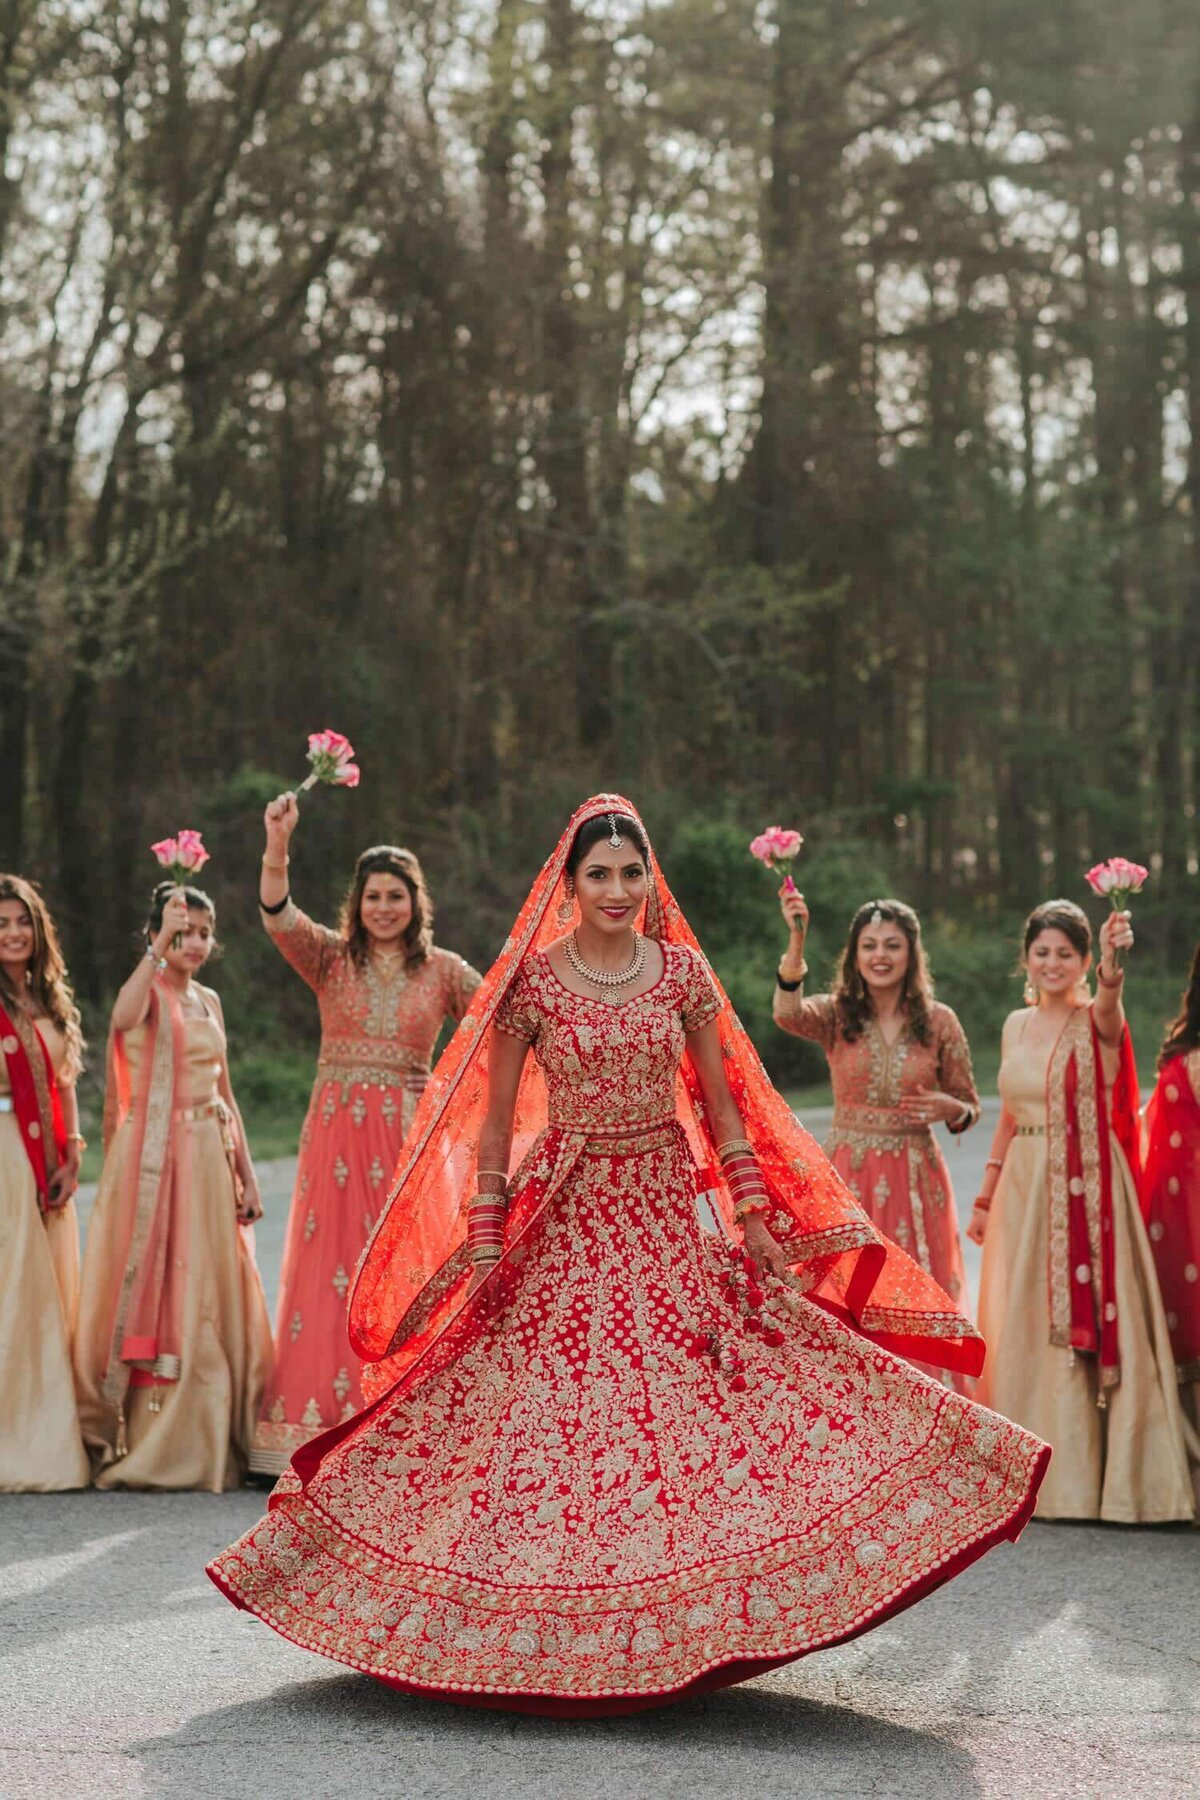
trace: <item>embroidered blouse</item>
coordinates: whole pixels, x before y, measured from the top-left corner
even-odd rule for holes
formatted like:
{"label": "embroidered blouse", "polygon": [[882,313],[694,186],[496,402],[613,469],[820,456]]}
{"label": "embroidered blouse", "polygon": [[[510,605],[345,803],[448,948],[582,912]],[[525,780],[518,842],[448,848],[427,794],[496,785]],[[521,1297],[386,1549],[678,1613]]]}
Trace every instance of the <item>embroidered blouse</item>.
{"label": "embroidered blouse", "polygon": [[394,969],[370,956],[362,968],[353,960],[340,933],[315,922],[290,901],[281,914],[263,919],[281,954],[317,995],[322,1031],[316,1079],[398,1086],[409,1072],[427,1073],[443,1017],[461,1021],[482,978],[460,955],[435,946],[425,960],[413,968],[397,957]]}
{"label": "embroidered blouse", "polygon": [[[773,1007],[775,1021],[784,1031],[821,1045],[829,1062],[834,1094],[833,1136],[846,1137],[857,1150],[859,1137],[871,1137],[871,1148],[901,1148],[904,1137],[929,1128],[909,1120],[898,1110],[902,1097],[920,1088],[940,1090],[963,1102],[964,1112],[947,1126],[952,1133],[963,1132],[979,1118],[980,1104],[974,1081],[968,1042],[956,1015],[948,1006],[935,1002],[930,1010],[930,1042],[920,1044],[905,1021],[897,1040],[889,1045],[875,1019],[870,1019],[857,1039],[849,1043],[839,1030],[836,1002],[831,994],[804,997],[801,989],[790,993],[777,987]],[[884,1137],[897,1140],[885,1146]]]}
{"label": "embroidered blouse", "polygon": [[709,1023],[721,1011],[721,1001],[702,959],[687,946],[664,945],[664,971],[647,992],[616,1003],[577,995],[559,979],[545,953],[533,953],[521,966],[496,1015],[496,1028],[531,1045],[546,1080],[549,1123],[575,1130],[600,1131],[625,1126],[641,1128],[675,1119],[675,1081],[688,1036]]}

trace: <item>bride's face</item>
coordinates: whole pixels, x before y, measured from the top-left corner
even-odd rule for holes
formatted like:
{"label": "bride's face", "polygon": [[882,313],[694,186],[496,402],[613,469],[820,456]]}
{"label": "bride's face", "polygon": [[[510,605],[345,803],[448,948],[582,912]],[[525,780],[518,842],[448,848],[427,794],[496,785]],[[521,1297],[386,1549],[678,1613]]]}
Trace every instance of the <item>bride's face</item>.
{"label": "bride's face", "polygon": [[634,925],[646,900],[648,880],[646,867],[634,843],[627,837],[619,849],[602,840],[587,850],[574,878],[582,924],[598,932],[616,934]]}

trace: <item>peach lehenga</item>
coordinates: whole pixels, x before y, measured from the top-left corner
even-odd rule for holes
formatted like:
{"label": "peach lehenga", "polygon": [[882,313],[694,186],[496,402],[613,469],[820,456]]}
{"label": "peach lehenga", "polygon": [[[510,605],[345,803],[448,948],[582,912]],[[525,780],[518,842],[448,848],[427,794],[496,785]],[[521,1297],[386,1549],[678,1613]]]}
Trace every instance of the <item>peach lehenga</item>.
{"label": "peach lehenga", "polygon": [[204,989],[206,1016],[183,1018],[167,985],[156,981],[150,1019],[125,1033],[114,1033],[110,1061],[105,1163],[87,1237],[75,1352],[80,1417],[99,1487],[226,1490],[242,1481],[272,1354],[269,1320],[253,1250],[253,1231],[237,1224],[230,1113],[219,1089],[227,1049],[216,996]]}
{"label": "peach lehenga", "polygon": [[[1170,1336],[1130,1163],[1112,1123],[1119,1052],[1102,1045],[1095,1093],[1078,1110],[1078,1131],[1063,1114],[1063,1040],[1050,1051],[1030,1046],[1026,1034],[1029,1012],[1011,1014],[1004,1029],[999,1085],[1005,1107],[1017,1124],[988,1215],[981,1276],[979,1322],[989,1347],[978,1399],[1048,1440],[1055,1452],[1039,1496],[1036,1516],[1142,1523],[1192,1519],[1194,1510],[1183,1415],[1178,1401]],[[1073,1346],[1081,1334],[1066,1321],[1055,1325],[1056,1287],[1087,1300],[1102,1278],[1100,1224],[1086,1167],[1070,1176],[1064,1159],[1058,1179],[1088,1207],[1097,1254],[1077,1261],[1069,1248],[1068,1227],[1053,1220],[1054,1163],[1073,1135],[1087,1158],[1098,1132],[1106,1134],[1111,1182],[1111,1258],[1101,1327],[1116,1325],[1116,1362]],[[1087,1056],[1091,1009],[1081,1007],[1063,1034],[1075,1034]]]}
{"label": "peach lehenga", "polygon": [[316,1079],[304,1125],[284,1252],[276,1322],[276,1363],[255,1435],[249,1466],[256,1473],[278,1475],[300,1445],[362,1405],[359,1360],[351,1351],[346,1326],[347,1294],[358,1260],[377,1219],[428,1076],[432,1052],[444,1018],[461,1019],[479,982],[479,975],[455,953],[435,947],[417,967],[372,957],[360,968],[339,933],[315,923],[291,901],[283,913],[265,922],[281,953],[317,994],[322,1032]]}
{"label": "peach lehenga", "polygon": [[[73,1200],[57,1209],[42,1211],[37,1184],[12,1101],[6,1069],[6,1056],[20,1054],[15,1035],[0,1059],[0,1135],[0,1266],[3,1270],[3,1303],[0,1307],[0,1492],[53,1491],[87,1486],[90,1472],[77,1421],[71,1370],[70,1338],[78,1291],[79,1271],[78,1224]],[[66,1043],[50,1020],[39,1020],[29,1028],[42,1040],[55,1076],[62,1067]]]}
{"label": "peach lehenga", "polygon": [[905,1021],[896,1040],[890,1044],[873,1018],[857,1039],[848,1042],[838,1027],[836,1002],[829,993],[806,998],[801,990],[787,991],[777,985],[774,1003],[775,1023],[791,1034],[821,1044],[829,1063],[834,1099],[834,1117],[824,1147],[832,1163],[879,1230],[912,1257],[957,1303],[964,1301],[966,1290],[961,1240],[949,1172],[932,1128],[909,1120],[899,1107],[900,1098],[921,1088],[939,1089],[962,1101],[966,1112],[951,1132],[962,1132],[980,1115],[968,1042],[952,1009],[937,1002],[931,1007],[929,1043],[921,1043]]}

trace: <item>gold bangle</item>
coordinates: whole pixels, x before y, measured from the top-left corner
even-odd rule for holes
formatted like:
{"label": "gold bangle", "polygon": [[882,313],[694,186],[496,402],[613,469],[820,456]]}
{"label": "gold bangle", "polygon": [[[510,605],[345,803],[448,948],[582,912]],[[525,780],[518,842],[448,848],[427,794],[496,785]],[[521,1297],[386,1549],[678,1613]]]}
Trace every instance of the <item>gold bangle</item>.
{"label": "gold bangle", "polygon": [[1123,983],[1125,976],[1125,970],[1119,967],[1112,976],[1106,976],[1102,965],[1097,965],[1096,972],[1097,981],[1103,986],[1110,989],[1119,988]]}
{"label": "gold bangle", "polygon": [[74,1143],[78,1144],[81,1154],[86,1151],[88,1146],[86,1138],[80,1133],[67,1133],[65,1139],[67,1144]]}
{"label": "gold bangle", "polygon": [[719,1161],[723,1164],[737,1156],[746,1155],[754,1156],[753,1145],[745,1138],[729,1140],[717,1146],[717,1154]]}
{"label": "gold bangle", "polygon": [[268,861],[265,854],[262,859],[262,867],[269,872],[276,873],[285,873],[290,865],[290,857],[286,857],[282,863],[272,863]]}

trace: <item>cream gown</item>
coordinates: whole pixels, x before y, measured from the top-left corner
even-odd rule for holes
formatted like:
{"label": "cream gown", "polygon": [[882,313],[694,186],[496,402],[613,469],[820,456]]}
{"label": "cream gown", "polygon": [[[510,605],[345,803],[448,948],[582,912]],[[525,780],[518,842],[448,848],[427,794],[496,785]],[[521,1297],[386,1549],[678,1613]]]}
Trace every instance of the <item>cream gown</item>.
{"label": "cream gown", "polygon": [[[109,1353],[109,1317],[115,1279],[113,1240],[115,1204],[131,1139],[132,1120],[120,1125],[107,1157],[88,1232],[75,1349],[76,1381],[83,1434],[92,1454],[97,1487],[226,1490],[241,1483],[272,1359],[270,1324],[249,1233],[236,1223],[234,1186],[218,1117],[175,1121],[175,1153],[191,1156],[189,1257],[179,1380],[155,1388],[130,1386],[125,1399],[127,1454],[117,1458],[115,1419],[100,1397]],[[190,1110],[216,1101],[226,1038],[216,1016],[185,1020],[187,1065],[181,1105]],[[134,1087],[142,1076],[145,1026],[124,1034]]]}
{"label": "cream gown", "polygon": [[[0,1307],[0,1491],[54,1491],[88,1486],[89,1468],[77,1421],[71,1367],[70,1339],[79,1286],[79,1234],[74,1202],[41,1216],[35,1182],[14,1113],[0,1111],[0,1267],[3,1285]],[[52,1021],[35,1021],[57,1074],[62,1064],[66,1043]],[[0,1095],[9,1093],[5,1059],[0,1058]]]}
{"label": "cream gown", "polygon": [[[1048,1292],[1047,1071],[1052,1047],[1028,1045],[1026,1030],[1031,1011],[1011,1014],[1004,1031],[999,1087],[1006,1110],[1026,1132],[1011,1139],[988,1217],[983,1253],[978,1322],[988,1344],[988,1357],[975,1394],[979,1401],[1049,1441],[1054,1453],[1036,1505],[1036,1516],[1141,1523],[1190,1520],[1195,1515],[1184,1423],[1177,1395],[1170,1338],[1132,1174],[1115,1135],[1110,1133],[1121,1382],[1108,1392],[1106,1409],[1098,1408],[1095,1359],[1051,1344]],[[1109,1086],[1116,1072],[1116,1053],[1103,1052]]]}

